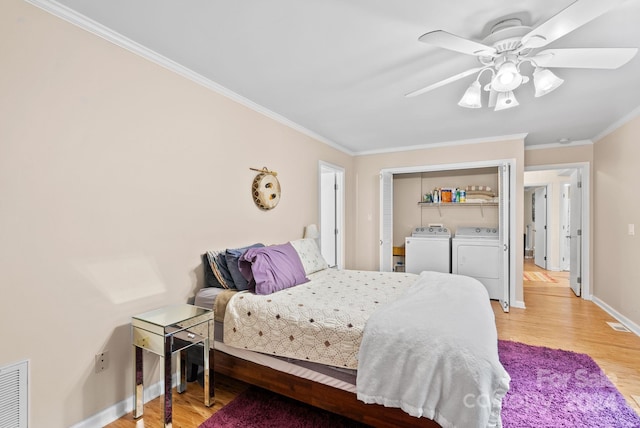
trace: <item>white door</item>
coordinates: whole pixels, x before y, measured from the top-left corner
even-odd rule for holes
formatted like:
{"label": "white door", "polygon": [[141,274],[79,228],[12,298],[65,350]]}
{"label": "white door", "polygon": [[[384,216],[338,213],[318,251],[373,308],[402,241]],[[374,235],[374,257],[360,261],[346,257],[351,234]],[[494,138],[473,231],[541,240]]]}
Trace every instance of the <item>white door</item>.
{"label": "white door", "polygon": [[320,195],[320,244],[321,254],[330,266],[341,268],[343,267],[344,205],[344,169],[321,161],[319,169]]}
{"label": "white door", "polygon": [[580,171],[576,170],[572,174],[570,178],[570,187],[569,191],[570,203],[570,272],[570,287],[578,297],[581,295],[581,289],[582,255],[581,251],[582,241],[582,191]]}
{"label": "white door", "polygon": [[504,312],[509,312],[510,307],[511,271],[511,223],[510,221],[511,217],[510,213],[511,209],[511,165],[507,163],[500,166],[498,175],[499,181],[499,210],[499,222],[500,244],[502,247],[502,270],[501,275],[502,285],[500,288],[501,294],[498,299]]}
{"label": "white door", "polygon": [[561,271],[570,271],[570,196],[570,184],[564,184],[563,186],[561,206],[562,204],[561,219],[561,224],[562,224],[559,238],[561,259],[560,264]]}
{"label": "white door", "polygon": [[380,253],[379,270],[385,272],[391,272],[393,269],[393,242],[392,238],[393,224],[393,174],[389,172],[380,172],[380,199],[381,203],[380,222]]}
{"label": "white door", "polygon": [[336,219],[336,174],[332,171],[321,167],[321,205],[320,234],[321,252],[323,257],[330,267],[337,266],[337,260],[336,256],[337,252],[336,232],[337,228]]}
{"label": "white door", "polygon": [[534,263],[539,267],[547,270],[546,259],[547,253],[546,249],[547,243],[547,238],[546,234],[547,230],[547,219],[546,217],[547,207],[546,203],[547,193],[546,187],[535,188],[535,196],[534,209],[535,213],[534,224]]}

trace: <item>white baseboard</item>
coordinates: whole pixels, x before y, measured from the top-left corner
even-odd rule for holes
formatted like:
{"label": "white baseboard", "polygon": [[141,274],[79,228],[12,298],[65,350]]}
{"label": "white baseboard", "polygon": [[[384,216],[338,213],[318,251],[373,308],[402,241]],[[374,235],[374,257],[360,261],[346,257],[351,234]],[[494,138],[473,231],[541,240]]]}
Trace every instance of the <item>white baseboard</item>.
{"label": "white baseboard", "polygon": [[629,319],[623,315],[603,301],[597,297],[593,296],[592,301],[613,317],[638,336],[640,336],[640,326]]}
{"label": "white baseboard", "polygon": [[525,302],[523,301],[515,301],[511,306],[512,308],[525,309],[526,309]]}
{"label": "white baseboard", "polygon": [[[89,428],[102,427],[115,421],[125,415],[133,411],[133,406],[134,394],[117,403],[82,421],[70,427],[73,428]],[[152,385],[144,388],[144,404],[160,396],[161,390],[160,383],[159,381]],[[173,388],[177,385],[176,380],[176,376],[174,373],[172,384]]]}

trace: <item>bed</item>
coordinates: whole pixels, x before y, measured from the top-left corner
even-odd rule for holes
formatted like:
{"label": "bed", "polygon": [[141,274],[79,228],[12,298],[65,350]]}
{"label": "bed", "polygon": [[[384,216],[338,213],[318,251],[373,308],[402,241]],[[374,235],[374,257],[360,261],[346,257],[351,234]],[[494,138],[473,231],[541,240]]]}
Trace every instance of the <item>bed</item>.
{"label": "bed", "polygon": [[[196,296],[195,304],[215,309],[216,326],[211,359],[215,371],[373,426],[435,427],[440,426],[501,426],[500,416],[501,400],[508,390],[509,376],[499,362],[497,354],[497,336],[493,314],[485,288],[476,280],[463,276],[426,272],[420,275],[331,269],[325,265],[313,240],[300,240],[277,246],[257,246],[236,251],[238,267],[247,282],[239,291],[224,286],[203,288]],[[209,252],[203,259],[217,279],[224,281],[220,252]],[[296,258],[300,264],[297,273],[291,274],[292,266],[281,267]]]}

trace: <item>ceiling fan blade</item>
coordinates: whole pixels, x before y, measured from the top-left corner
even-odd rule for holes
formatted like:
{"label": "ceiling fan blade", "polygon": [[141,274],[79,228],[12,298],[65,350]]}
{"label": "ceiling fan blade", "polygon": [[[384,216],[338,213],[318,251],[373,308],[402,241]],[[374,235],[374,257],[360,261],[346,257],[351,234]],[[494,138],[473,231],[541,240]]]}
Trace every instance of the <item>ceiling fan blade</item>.
{"label": "ceiling fan blade", "polygon": [[465,71],[456,75],[450,77],[425,87],[411,92],[404,95],[407,97],[414,97],[448,84],[478,72],[487,67],[477,67]]}
{"label": "ceiling fan blade", "polygon": [[542,24],[537,27],[524,36],[521,41],[522,45],[526,48],[536,48],[543,47],[583,25],[602,15],[625,1],[626,0],[577,0]]}
{"label": "ceiling fan blade", "polygon": [[497,52],[495,48],[467,39],[452,34],[442,30],[437,30],[423,34],[423,35],[418,38],[419,41],[444,48],[450,50],[460,52],[466,54],[480,56],[494,56]]}
{"label": "ceiling fan blade", "polygon": [[618,68],[630,61],[636,54],[638,50],[637,48],[570,48],[566,49],[550,49],[542,51],[530,58],[540,67],[577,68],[612,69]]}

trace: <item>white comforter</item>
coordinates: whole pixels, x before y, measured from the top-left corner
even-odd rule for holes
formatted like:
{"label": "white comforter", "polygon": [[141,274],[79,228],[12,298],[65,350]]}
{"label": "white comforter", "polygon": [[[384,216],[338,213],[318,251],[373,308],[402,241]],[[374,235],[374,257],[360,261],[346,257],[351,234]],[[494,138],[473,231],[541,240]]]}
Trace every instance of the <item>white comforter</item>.
{"label": "white comforter", "polygon": [[404,294],[419,276],[413,274],[325,269],[308,276],[309,282],[265,296],[251,293],[237,293],[229,302],[226,308],[224,326],[224,344],[237,348],[351,369],[357,368],[357,356],[366,321],[378,308]]}
{"label": "white comforter", "polygon": [[423,272],[416,283],[401,297],[377,310],[367,321],[358,358],[357,390],[358,398],[366,403],[376,403],[391,407],[398,407],[415,417],[426,417],[434,420],[444,427],[501,427],[500,415],[502,399],[509,387],[510,377],[499,361],[495,320],[486,289],[479,281],[469,277],[431,272]]}

